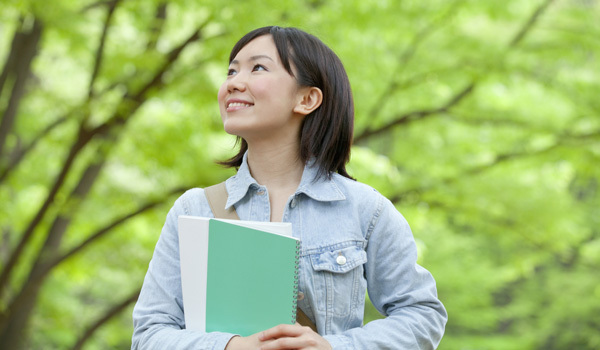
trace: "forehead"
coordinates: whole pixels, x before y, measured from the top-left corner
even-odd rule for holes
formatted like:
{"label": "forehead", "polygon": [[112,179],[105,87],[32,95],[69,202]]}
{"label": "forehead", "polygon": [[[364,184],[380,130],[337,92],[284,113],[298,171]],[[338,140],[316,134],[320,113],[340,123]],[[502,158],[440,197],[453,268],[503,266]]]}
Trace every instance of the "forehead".
{"label": "forehead", "polygon": [[236,61],[249,60],[254,57],[261,56],[267,56],[276,62],[280,61],[279,55],[275,44],[271,35],[263,35],[254,39],[249,42],[237,53],[232,62]]}

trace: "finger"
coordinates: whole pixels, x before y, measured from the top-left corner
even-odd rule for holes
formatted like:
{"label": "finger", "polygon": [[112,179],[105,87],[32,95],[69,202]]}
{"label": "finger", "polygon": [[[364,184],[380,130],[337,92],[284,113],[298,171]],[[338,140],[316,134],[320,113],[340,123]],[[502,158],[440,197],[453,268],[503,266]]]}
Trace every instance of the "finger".
{"label": "finger", "polygon": [[296,349],[302,349],[313,348],[318,345],[318,341],[312,337],[304,336],[299,337],[284,337],[273,340],[268,343],[261,345],[261,350],[273,350]]}
{"label": "finger", "polygon": [[[305,327],[299,325],[280,324],[280,325],[274,327],[270,329],[263,331],[258,338],[262,341],[269,339],[272,339],[284,337],[296,337],[306,332]],[[311,329],[307,327],[306,327],[306,328]]]}

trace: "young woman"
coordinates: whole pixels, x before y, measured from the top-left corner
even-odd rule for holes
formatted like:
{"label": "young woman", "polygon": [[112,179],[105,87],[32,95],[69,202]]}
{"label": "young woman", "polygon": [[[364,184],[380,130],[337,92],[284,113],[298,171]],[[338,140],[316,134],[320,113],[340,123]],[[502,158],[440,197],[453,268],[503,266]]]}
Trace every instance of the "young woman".
{"label": "young woman", "polygon": [[[219,90],[218,100],[225,131],[239,137],[240,153],[222,164],[239,169],[237,173],[226,181],[228,196],[227,207],[233,206],[242,220],[291,222],[294,236],[302,240],[301,266],[298,305],[317,326],[318,333],[299,325],[280,325],[248,337],[219,332],[205,333],[185,330],[180,279],[177,222],[178,215],[213,216],[202,189],[192,189],[180,197],[169,212],[146,276],[141,294],[133,312],[134,324],[133,349],[434,349],[441,339],[447,318],[446,311],[437,297],[435,282],[430,273],[418,265],[415,243],[408,224],[392,203],[373,189],[350,178],[345,168],[349,158],[353,128],[353,100],[347,75],[338,57],[316,37],[294,28],[266,27],[249,32],[234,47],[231,53],[227,78]],[[386,318],[362,325],[366,290],[373,304]]]}

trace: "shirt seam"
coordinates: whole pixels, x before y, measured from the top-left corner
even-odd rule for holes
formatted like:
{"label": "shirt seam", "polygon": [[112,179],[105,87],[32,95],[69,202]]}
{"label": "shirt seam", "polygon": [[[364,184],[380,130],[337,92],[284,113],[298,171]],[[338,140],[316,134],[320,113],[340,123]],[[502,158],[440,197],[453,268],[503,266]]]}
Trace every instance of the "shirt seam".
{"label": "shirt seam", "polygon": [[382,196],[378,196],[378,201],[376,209],[374,212],[370,221],[366,236],[365,238],[368,246],[368,244],[370,237],[374,231],[376,226],[378,223],[381,216],[381,214],[383,206],[383,198]]}

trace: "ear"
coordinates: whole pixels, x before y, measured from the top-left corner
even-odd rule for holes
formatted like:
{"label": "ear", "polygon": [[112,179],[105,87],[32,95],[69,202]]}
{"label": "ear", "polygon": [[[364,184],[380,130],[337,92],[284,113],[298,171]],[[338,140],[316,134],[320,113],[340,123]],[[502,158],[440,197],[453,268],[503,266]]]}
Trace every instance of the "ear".
{"label": "ear", "polygon": [[322,102],[323,98],[322,92],[319,88],[315,87],[303,87],[298,91],[299,101],[293,109],[294,112],[305,116],[309,114],[320,106]]}

